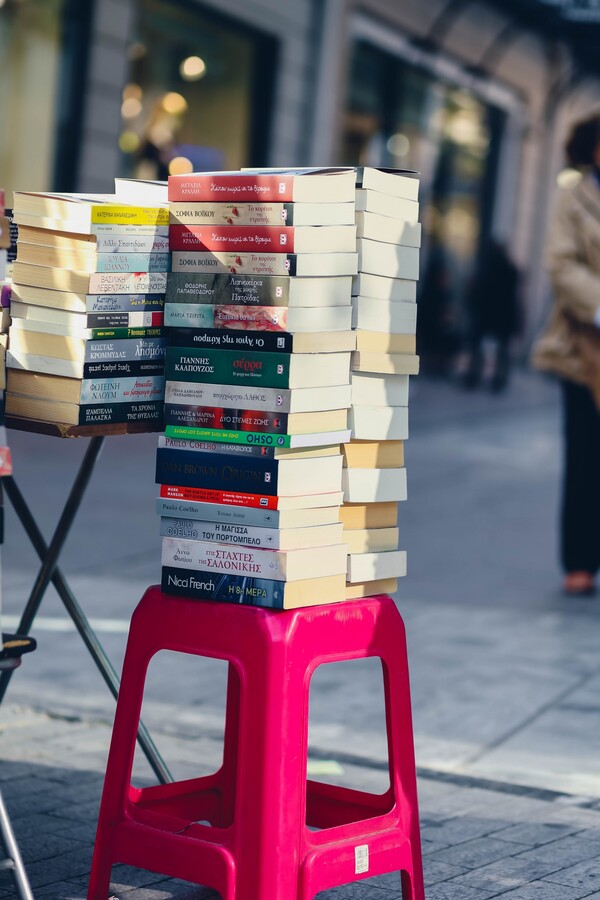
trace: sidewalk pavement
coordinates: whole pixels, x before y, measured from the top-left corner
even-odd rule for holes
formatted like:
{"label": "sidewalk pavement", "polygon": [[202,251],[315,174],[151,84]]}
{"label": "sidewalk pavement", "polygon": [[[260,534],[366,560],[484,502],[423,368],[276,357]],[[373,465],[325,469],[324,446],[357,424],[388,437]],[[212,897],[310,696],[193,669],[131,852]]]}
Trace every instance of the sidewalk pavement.
{"label": "sidewalk pavement", "polygon": [[[564,794],[424,770],[418,778],[427,900],[482,900],[502,896],[503,900],[598,900],[600,896],[600,802],[582,801]],[[105,723],[67,720],[9,705],[2,712],[2,759],[0,783],[36,898],[57,900],[83,900],[85,896],[110,729]],[[123,900],[202,900],[218,897],[213,891],[120,865],[113,868],[112,893]],[[321,900],[401,900],[397,874],[367,880],[319,894]],[[355,786],[372,791],[380,787],[382,770],[347,761],[311,759],[311,774],[322,778],[325,771],[349,778]],[[198,748],[187,739],[154,732],[162,750],[191,763]],[[8,874],[0,875],[0,898],[14,896]],[[150,783],[146,766],[141,761],[134,777],[137,784]],[[205,741],[202,748],[205,761],[219,749]]]}
{"label": "sidewalk pavement", "polygon": [[[401,506],[402,544],[409,550],[409,573],[396,598],[407,627],[428,900],[479,900],[499,896],[512,900],[600,898],[600,667],[598,663],[598,600],[572,601],[559,596],[555,529],[560,449],[556,392],[551,385],[519,374],[506,396],[462,395],[449,385],[417,381],[411,402],[411,439],[407,445],[410,502]],[[0,712],[0,780],[37,898],[84,898],[114,704],[54,595],[47,595],[34,631],[40,646],[18,670]],[[152,511],[153,436],[109,441],[61,563],[118,670],[130,612],[146,586],[157,580],[158,541]],[[375,791],[385,790],[386,749],[381,727],[381,673],[365,659],[351,679],[340,663],[319,668],[311,698],[311,775]],[[224,680],[207,661],[195,668],[176,659],[158,660],[143,713],[146,723],[177,779],[207,772],[217,766]],[[18,477],[49,535],[62,485],[69,483],[81,446],[14,433],[12,442]],[[7,624],[14,625],[38,567],[9,510],[3,575]],[[186,884],[116,866],[114,895],[149,900],[215,896]],[[329,897],[368,900],[400,899],[396,876],[329,891]],[[137,783],[148,783],[149,770],[143,758],[136,763]]]}

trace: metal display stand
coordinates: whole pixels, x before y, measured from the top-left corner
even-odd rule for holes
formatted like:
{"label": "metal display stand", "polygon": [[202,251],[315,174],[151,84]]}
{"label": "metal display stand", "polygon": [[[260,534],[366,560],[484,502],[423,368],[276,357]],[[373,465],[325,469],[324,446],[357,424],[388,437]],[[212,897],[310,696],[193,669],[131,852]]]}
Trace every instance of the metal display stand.
{"label": "metal display stand", "polygon": [[[4,856],[0,861],[0,871],[10,871],[14,880],[16,895],[20,900],[34,900],[34,898],[20,852],[4,802],[0,791],[0,839],[4,852]],[[21,662],[20,658],[0,659],[0,670],[3,676],[18,667]]]}
{"label": "metal display stand", "polygon": [[[63,437],[92,437],[88,445],[50,542],[47,544],[27,503],[13,476],[2,478],[4,490],[42,564],[20,620],[18,631],[20,635],[28,635],[49,585],[53,585],[114,698],[118,695],[120,680],[97,635],[59,568],[60,554],[73,524],[97,462],[106,436],[111,435],[147,432],[147,426],[118,425],[108,426],[99,437],[97,427],[53,425],[6,417],[7,428]],[[172,782],[173,778],[145,726],[140,722],[138,733],[138,742],[157,778],[163,783]],[[0,673],[0,704],[3,700],[14,670],[6,669]]]}

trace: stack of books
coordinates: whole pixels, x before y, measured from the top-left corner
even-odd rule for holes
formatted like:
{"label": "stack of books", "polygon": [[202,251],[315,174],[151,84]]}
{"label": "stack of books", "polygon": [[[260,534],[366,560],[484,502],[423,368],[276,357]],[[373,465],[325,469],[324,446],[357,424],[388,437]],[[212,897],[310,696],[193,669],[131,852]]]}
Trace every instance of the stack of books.
{"label": "stack of books", "polygon": [[366,168],[357,170],[356,215],[359,271],[353,282],[353,326],[356,330],[357,348],[352,360],[352,440],[344,446],[343,509],[344,537],[348,546],[347,595],[349,599],[381,592],[390,593],[396,589],[398,577],[406,574],[406,553],[398,549],[397,502],[406,499],[407,488],[403,441],[408,438],[408,400],[409,376],[418,372],[419,359],[416,355],[416,285],[418,280],[421,227],[418,221],[418,180],[413,173]]}
{"label": "stack of books", "polygon": [[350,359],[356,340],[351,328],[351,285],[357,266],[354,214],[355,171],[309,171],[278,173],[207,173],[169,177],[172,271],[168,277],[165,316],[167,337],[165,413],[166,433],[159,440],[156,477],[159,487],[158,511],[161,516],[163,591],[177,595],[278,608],[344,601],[347,549],[341,535],[342,461],[340,445],[349,441]]}
{"label": "stack of books", "polygon": [[12,416],[68,426],[105,426],[124,423],[138,430],[161,430],[164,392],[164,296],[170,259],[168,243],[168,208],[124,205],[113,196],[14,192],[14,220],[20,229],[13,272],[6,411]]}
{"label": "stack of books", "polygon": [[[8,276],[7,265],[8,250],[10,246],[10,224],[8,219],[5,215],[5,191],[0,189],[0,477],[6,476],[12,473],[11,459],[4,424],[4,414],[6,379],[6,355],[8,326],[10,321],[9,311],[11,287],[11,282]],[[0,517],[1,515],[1,495],[0,491]],[[0,542],[1,540],[1,527],[0,529]]]}

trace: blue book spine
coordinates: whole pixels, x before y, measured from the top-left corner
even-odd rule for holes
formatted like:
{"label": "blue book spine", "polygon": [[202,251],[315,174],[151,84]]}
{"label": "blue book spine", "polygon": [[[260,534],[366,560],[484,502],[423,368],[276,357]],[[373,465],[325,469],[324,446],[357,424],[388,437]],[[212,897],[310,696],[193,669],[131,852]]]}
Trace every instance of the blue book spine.
{"label": "blue book spine", "polygon": [[161,587],[164,593],[177,596],[201,600],[209,600],[279,609],[284,609],[285,583],[271,580],[202,571],[196,571],[166,567],[162,567]]}
{"label": "blue book spine", "polygon": [[189,487],[197,487],[220,491],[232,491],[277,496],[277,486],[278,460],[259,457],[241,460],[234,458],[228,454],[212,454],[208,456],[190,451],[174,450],[159,447],[157,451],[156,470],[156,483]]}

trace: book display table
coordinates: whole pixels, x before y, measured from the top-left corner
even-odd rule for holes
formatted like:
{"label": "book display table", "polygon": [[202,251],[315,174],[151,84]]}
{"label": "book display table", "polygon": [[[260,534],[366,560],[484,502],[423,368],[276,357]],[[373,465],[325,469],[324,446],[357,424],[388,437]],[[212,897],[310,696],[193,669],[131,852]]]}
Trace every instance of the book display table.
{"label": "book display table", "polygon": [[[44,538],[35,518],[13,475],[2,479],[3,487],[41,563],[39,571],[22,614],[17,632],[23,636],[29,633],[49,585],[53,585],[109,689],[116,699],[119,691],[119,677],[59,566],[60,555],[73,524],[98,460],[106,436],[140,433],[149,431],[147,425],[140,423],[107,425],[98,435],[98,427],[57,425],[6,417],[6,428],[65,438],[91,437],[49,544]],[[153,771],[162,782],[172,781],[172,777],[145,726],[139,722],[138,741]],[[13,674],[13,668],[0,673],[0,704],[3,699]]]}

